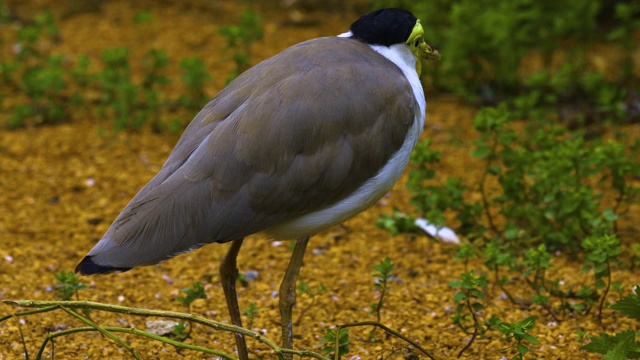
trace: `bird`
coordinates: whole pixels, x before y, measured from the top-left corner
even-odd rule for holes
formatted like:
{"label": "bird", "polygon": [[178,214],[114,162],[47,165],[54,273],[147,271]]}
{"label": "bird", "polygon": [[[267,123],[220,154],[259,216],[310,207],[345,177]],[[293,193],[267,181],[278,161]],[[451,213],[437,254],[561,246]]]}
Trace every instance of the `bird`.
{"label": "bird", "polygon": [[[310,237],[352,217],[373,205],[390,190],[408,165],[410,154],[424,127],[426,102],[420,78],[423,60],[440,60],[440,53],[425,41],[423,25],[410,11],[387,7],[364,15],[351,24],[348,31],[337,36],[321,37],[298,43],[259,63],[238,76],[209,101],[188,125],[161,169],[128,203],[103,236],[78,264],[75,271],[84,275],[123,272],[136,267],[153,265],[212,243],[231,243],[219,266],[220,277],[232,324],[242,326],[237,300],[235,284],[238,273],[236,259],[245,237],[259,232],[278,240],[295,240],[295,246],[279,290],[279,307],[282,323],[282,346],[291,350],[293,334],[291,312],[296,300],[295,284]],[[249,359],[244,337],[237,334],[235,338],[239,359]]]}

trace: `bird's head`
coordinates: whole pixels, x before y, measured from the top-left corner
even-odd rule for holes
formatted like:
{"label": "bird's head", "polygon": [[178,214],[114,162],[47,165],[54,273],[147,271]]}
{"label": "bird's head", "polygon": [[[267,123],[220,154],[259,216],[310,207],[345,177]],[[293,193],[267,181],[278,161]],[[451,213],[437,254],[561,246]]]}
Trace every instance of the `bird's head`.
{"label": "bird's head", "polygon": [[378,10],[363,16],[354,22],[350,28],[351,38],[356,39],[368,44],[377,45],[390,46],[403,43],[407,45],[416,58],[416,70],[419,75],[421,71],[421,59],[434,60],[440,60],[440,53],[432,46],[426,43],[424,36],[424,29],[420,21],[410,12],[404,9],[392,8]]}

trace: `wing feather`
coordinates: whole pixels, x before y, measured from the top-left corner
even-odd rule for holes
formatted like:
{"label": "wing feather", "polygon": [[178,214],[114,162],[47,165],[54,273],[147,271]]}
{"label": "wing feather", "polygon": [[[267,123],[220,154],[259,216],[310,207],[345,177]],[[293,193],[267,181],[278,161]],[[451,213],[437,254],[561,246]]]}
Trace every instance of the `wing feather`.
{"label": "wing feather", "polygon": [[208,243],[230,241],[261,231],[295,216],[315,211],[344,199],[380,170],[403,143],[405,135],[414,120],[418,107],[408,82],[398,67],[365,45],[353,40],[340,38],[321,38],[296,45],[250,69],[219,93],[191,122],[159,173],[132,199],[88,256],[94,264],[118,269],[153,264]]}

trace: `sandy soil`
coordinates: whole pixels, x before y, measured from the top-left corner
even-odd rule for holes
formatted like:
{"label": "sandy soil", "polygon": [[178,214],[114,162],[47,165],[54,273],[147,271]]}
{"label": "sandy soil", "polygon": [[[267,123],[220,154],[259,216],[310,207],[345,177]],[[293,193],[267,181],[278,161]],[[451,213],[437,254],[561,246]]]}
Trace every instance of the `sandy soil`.
{"label": "sandy soil", "polygon": [[[110,126],[87,112],[78,112],[70,123],[10,131],[0,128],[0,299],[55,300],[53,272],[72,270],[135,193],[158,171],[179,137],[150,131],[99,134],[99,128]],[[424,236],[408,239],[403,236],[393,237],[373,224],[380,214],[396,207],[409,210],[407,192],[402,181],[379,204],[342,225],[312,238],[300,276],[314,289],[325,283],[327,291],[317,296],[300,295],[295,312],[295,348],[321,351],[325,327],[351,322],[375,319],[368,308],[378,297],[374,287],[372,266],[388,256],[398,265],[380,320],[425,347],[438,359],[454,358],[470,338],[452,325],[453,291],[447,284],[467,269],[484,269],[478,260],[466,264],[452,259],[457,246],[437,243]],[[212,97],[222,86],[231,68],[217,27],[234,22],[240,5],[231,1],[213,2],[197,1],[188,6],[165,1],[159,3],[112,1],[103,3],[99,11],[83,11],[69,15],[64,5],[52,9],[61,20],[61,51],[71,55],[86,53],[96,59],[106,47],[125,46],[131,48],[133,65],[151,47],[163,48],[173,60],[195,55],[203,57],[214,80],[207,88]],[[222,323],[229,320],[216,268],[228,245],[212,245],[162,264],[114,275],[81,278],[88,288],[80,293],[81,299],[134,307],[184,311],[174,298],[195,281],[203,281],[209,298],[195,302],[192,311]],[[599,358],[577,350],[584,343],[575,332],[586,329],[590,334],[635,326],[606,309],[602,324],[598,324],[594,315],[575,317],[564,314],[559,324],[538,307],[516,307],[496,288],[488,289],[483,320],[494,314],[509,322],[535,315],[539,318],[534,333],[542,343],[531,347],[531,355],[541,359]],[[253,303],[261,309],[252,326],[276,342],[280,340],[277,289],[291,252],[288,244],[256,236],[246,240],[238,260],[240,272],[257,271],[259,277],[238,290],[241,310]],[[437,168],[439,178],[457,176],[478,179],[476,160],[468,155],[474,135],[471,124],[475,109],[456,100],[428,91],[428,123],[424,136],[434,138],[434,147],[442,151],[443,161]],[[357,17],[358,6],[344,6],[337,11],[311,10],[306,17],[313,26],[298,26],[290,22],[287,13],[265,7],[265,38],[252,49],[254,63],[304,39],[340,33]],[[98,358],[130,358],[126,351],[96,333],[81,333],[55,341],[56,359]],[[405,343],[379,334],[377,343],[368,342],[369,327],[352,330],[351,359],[402,359]],[[35,316],[20,318],[30,356],[34,355],[48,330],[81,325],[62,310]],[[178,352],[171,346],[129,335],[122,336],[145,359],[199,359],[212,358],[192,351]],[[11,320],[0,324],[0,359],[24,358],[17,321]],[[479,340],[463,356],[468,359],[500,359],[514,356],[495,335]],[[580,274],[581,263],[556,257],[552,277],[564,281],[566,288],[592,282],[592,274]],[[189,342],[231,353],[235,349],[232,336],[196,326]],[[133,326],[144,329],[145,318],[94,312],[92,319],[102,325]],[[640,281],[638,274],[627,269],[615,269],[613,281],[623,281],[627,289]],[[530,298],[532,294],[522,279],[509,285],[511,291],[519,297]],[[134,26],[133,14],[146,8],[154,15],[150,22]],[[265,345],[250,340],[251,350],[266,359],[272,358]],[[19,8],[24,17],[37,11],[48,1],[33,1],[33,7]],[[0,304],[0,316],[16,310],[12,307]],[[175,83],[179,84],[176,60],[171,64]],[[627,223],[626,232],[632,234],[637,228]],[[51,346],[44,353],[50,359]]]}

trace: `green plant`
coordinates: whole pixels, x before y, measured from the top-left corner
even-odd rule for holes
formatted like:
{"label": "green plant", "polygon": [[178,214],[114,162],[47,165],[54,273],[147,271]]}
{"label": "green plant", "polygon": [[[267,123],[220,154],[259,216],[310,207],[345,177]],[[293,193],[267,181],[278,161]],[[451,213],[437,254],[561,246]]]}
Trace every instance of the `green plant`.
{"label": "green plant", "polygon": [[204,89],[204,84],[212,79],[208,73],[207,73],[205,64],[199,57],[191,57],[182,60],[180,63],[180,69],[182,72],[182,80],[187,86],[187,92],[179,97],[178,102],[182,105],[192,109],[199,109],[207,100],[207,96]]}
{"label": "green plant", "polygon": [[626,51],[622,62],[618,76],[619,80],[623,83],[629,83],[634,77],[634,64],[632,56],[634,50],[637,45],[634,39],[634,35],[640,27],[640,5],[635,2],[621,2],[615,4],[615,26],[612,31],[607,34],[607,39],[615,42],[621,48]]}
{"label": "green plant", "polygon": [[[446,220],[445,215],[446,210],[453,206],[454,200],[459,200],[459,196],[464,189],[458,188],[459,183],[452,179],[447,192],[438,186],[431,185],[427,183],[435,177],[435,172],[432,168],[435,164],[439,163],[441,155],[439,151],[431,149],[432,139],[427,139],[417,143],[411,155],[411,168],[406,186],[412,194],[411,202],[424,217],[437,226],[444,225]],[[400,233],[412,233],[418,231],[414,217],[405,214],[394,208],[392,215],[384,214],[376,221],[376,225],[389,231],[393,237]]]}
{"label": "green plant", "polygon": [[340,360],[344,354],[345,356],[349,351],[349,344],[350,346],[349,331],[346,329],[340,329],[339,334],[336,339],[336,330],[328,329],[323,337],[323,341],[325,345],[322,351],[330,358],[336,360]]}
{"label": "green plant", "polygon": [[[470,186],[459,178],[448,178],[435,185],[433,167],[439,160],[441,154],[429,148],[431,142],[419,143],[412,156],[412,166],[407,184],[411,192],[411,204],[415,206],[419,216],[428,219],[431,224],[442,225],[455,214],[454,231],[472,240],[489,236],[521,248],[545,244],[548,251],[564,251],[575,257],[581,250],[580,241],[586,237],[608,231],[617,232],[617,218],[629,215],[629,204],[637,198],[638,188],[630,179],[640,175],[637,148],[615,140],[588,139],[583,131],[569,132],[568,128],[555,122],[549,110],[539,109],[537,115],[532,112],[541,102],[556,103],[560,94],[584,90],[600,98],[591,101],[599,110],[601,115],[615,122],[620,116],[619,92],[609,85],[605,86],[601,76],[579,76],[575,81],[574,70],[582,66],[568,64],[549,79],[544,73],[533,78],[531,87],[541,86],[540,90],[529,95],[531,99],[518,105],[520,109],[527,108],[526,114],[504,103],[499,106],[481,108],[473,119],[473,125],[480,135],[474,142],[475,147],[471,155],[482,161],[483,174],[477,185]],[[383,218],[379,223],[395,233],[405,230],[400,218],[394,214]],[[531,118],[524,125],[516,120],[527,114]],[[549,84],[556,90],[548,92],[540,84]],[[480,197],[469,196],[475,191]],[[522,255],[515,251],[514,256]]]}
{"label": "green plant", "polygon": [[515,302],[514,299],[505,287],[509,280],[506,274],[500,274],[500,268],[514,269],[516,265],[516,260],[512,250],[503,243],[497,240],[494,240],[487,243],[484,248],[483,261],[485,266],[494,273],[494,281],[512,302]]}
{"label": "green plant", "polygon": [[568,59],[552,72],[546,69],[534,73],[524,80],[523,91],[508,102],[514,111],[514,116],[521,118],[537,119],[552,118],[554,114],[571,128],[581,128],[591,124],[622,123],[627,116],[625,100],[629,92],[628,89],[606,79],[604,74],[590,71],[588,62],[579,54],[574,51],[570,51],[564,56]]}
{"label": "green plant", "polygon": [[63,63],[64,56],[52,53],[50,46],[58,41],[59,31],[50,12],[35,17],[33,22],[21,27],[18,31],[15,47],[15,60],[0,61],[0,72],[7,87],[20,92],[27,97],[26,101],[15,105],[10,109],[12,113],[6,125],[10,128],[18,128],[30,123],[35,125],[46,124],[56,124],[64,121],[68,117],[66,106],[67,98],[64,91],[66,87],[65,75],[67,70]]}
{"label": "green plant", "polygon": [[251,10],[245,10],[240,15],[240,24],[222,27],[219,30],[220,35],[226,38],[227,44],[227,50],[233,50],[232,58],[235,66],[232,72],[226,81],[229,82],[236,78],[238,75],[248,69],[250,65],[251,51],[251,44],[256,41],[262,39],[263,35],[262,23],[262,19],[260,15]]}
{"label": "green plant", "polygon": [[104,67],[98,74],[98,79],[102,94],[102,99],[103,107],[100,111],[103,116],[113,117],[114,121],[114,127],[116,131],[127,129],[137,129],[141,127],[144,122],[144,118],[135,115],[135,109],[139,106],[138,99],[138,90],[131,80],[130,67],[128,59],[129,50],[126,48],[111,48],[104,51],[101,56]]}
{"label": "green plant", "polygon": [[[604,144],[597,141],[588,142],[579,134],[569,135],[564,127],[545,121],[531,123],[524,135],[516,135],[512,128],[509,110],[504,105],[496,108],[485,108],[478,112],[474,120],[474,126],[482,134],[472,155],[487,160],[485,175],[496,177],[502,191],[494,195],[488,192],[482,185],[487,179],[483,178],[480,187],[485,204],[484,208],[488,219],[495,219],[499,214],[505,225],[498,227],[494,221],[488,220],[490,228],[498,235],[512,242],[537,244],[544,243],[549,251],[564,250],[575,254],[579,249],[579,239],[613,228],[617,217],[626,211],[622,205],[629,202],[636,190],[625,180],[637,172],[637,160],[621,155],[629,153],[620,148],[620,144],[613,141]],[[613,208],[601,208],[601,202],[604,192],[613,190],[618,193],[617,202]],[[601,180],[597,187],[593,185],[596,180]]]}
{"label": "green plant", "polygon": [[412,152],[410,160],[411,166],[411,171],[409,174],[409,179],[406,188],[418,190],[424,185],[424,181],[432,179],[435,177],[435,172],[432,168],[435,164],[439,163],[441,159],[441,151],[431,149],[432,143],[432,139],[426,139],[423,141],[418,142]]}
{"label": "green plant", "polygon": [[156,85],[166,85],[170,83],[169,78],[162,72],[164,68],[166,68],[169,63],[168,57],[165,51],[153,48],[148,51],[147,57],[144,60],[147,70],[142,84],[142,88],[148,90],[153,90]]}
{"label": "green plant", "polygon": [[163,95],[162,89],[171,83],[170,79],[163,73],[169,63],[169,59],[165,51],[152,48],[148,52],[144,62],[146,68],[146,72],[141,87],[143,101],[142,105],[144,109],[146,119],[151,119],[151,126],[157,132],[161,132],[168,130],[173,133],[177,132],[181,124],[169,123],[162,121],[162,113],[166,106],[167,99]]}
{"label": "green plant", "polygon": [[632,269],[636,269],[635,268],[640,266],[640,243],[634,243],[631,249],[631,265]]}
{"label": "green plant", "polygon": [[463,243],[456,252],[454,256],[454,260],[464,261],[465,270],[467,270],[468,266],[470,260],[478,257],[478,248],[470,243]]}
{"label": "green plant", "polygon": [[86,289],[86,285],[79,283],[80,275],[76,276],[72,271],[67,272],[63,271],[58,272],[60,273],[54,273],[54,276],[57,282],[54,286],[56,290],[56,296],[60,299],[64,301],[70,301],[74,295],[78,301],[79,299],[78,291]]}
{"label": "green plant", "polygon": [[79,105],[84,102],[84,98],[83,91],[90,86],[90,85],[95,79],[95,74],[89,73],[88,69],[91,63],[91,59],[86,55],[78,55],[73,67],[69,69],[69,74],[77,86],[78,89],[73,93],[71,97],[73,105]]}
{"label": "green plant", "polygon": [[254,303],[250,303],[248,307],[242,311],[243,314],[249,321],[247,325],[247,328],[251,329],[253,327],[253,323],[255,319],[259,318],[259,312],[260,308],[257,307]]}
{"label": "green plant", "polygon": [[638,162],[636,159],[639,152],[637,148],[632,147],[627,151],[625,144],[615,141],[609,141],[596,148],[597,156],[605,159],[606,165],[604,173],[601,178],[601,182],[609,181],[611,188],[617,193],[611,211],[604,210],[603,215],[609,218],[613,223],[613,231],[617,233],[617,220],[619,216],[625,216],[628,212],[628,208],[629,204],[637,199],[639,189],[630,182],[628,178],[640,176],[640,168],[637,166]]}
{"label": "green plant", "polygon": [[119,131],[127,129],[136,130],[140,129],[150,118],[155,120],[152,125],[155,130],[160,130],[162,125],[157,120],[162,107],[162,100],[160,96],[159,88],[169,83],[168,79],[162,72],[169,62],[165,52],[155,49],[150,50],[145,61],[148,69],[142,82],[139,86],[133,82],[128,56],[129,52],[128,48],[112,48],[104,51],[101,58],[104,66],[97,76],[102,93],[103,108],[101,110],[101,115],[113,118],[115,131]]}
{"label": "green plant", "polygon": [[604,234],[602,235],[594,235],[587,238],[581,244],[585,252],[585,265],[582,270],[587,271],[593,270],[595,277],[595,290],[603,290],[598,308],[598,318],[601,322],[602,316],[602,310],[608,293],[612,285],[611,272],[611,264],[618,262],[617,256],[622,253],[621,241],[616,235],[610,234]]}
{"label": "green plant", "polygon": [[[581,300],[588,300],[592,297],[590,292],[586,292],[575,294],[567,293],[559,290],[558,281],[547,279],[547,270],[554,268],[550,261],[554,258],[549,252],[545,244],[541,244],[536,247],[529,248],[523,256],[521,261],[514,266],[514,269],[521,271],[528,285],[534,290],[533,303],[542,307],[557,322],[561,322],[558,316],[550,304],[550,296],[557,296],[563,303],[562,308],[568,308],[571,310],[583,310],[586,306],[567,304],[563,302],[569,297],[577,298]],[[588,290],[585,286],[582,290]]]}
{"label": "green plant", "polygon": [[587,332],[586,330],[580,329],[581,330],[576,330],[575,333],[576,334],[578,338],[576,341],[576,342],[581,343],[583,343],[585,338],[585,336]]}
{"label": "green plant", "polygon": [[526,343],[536,344],[540,344],[539,340],[534,336],[527,332],[531,330],[535,327],[536,320],[535,316],[530,316],[523,320],[518,321],[514,323],[502,322],[497,327],[500,332],[506,336],[501,341],[508,341],[515,340],[516,344],[508,348],[515,348],[517,351],[517,355],[510,359],[512,360],[523,360],[525,355],[529,353],[530,349]]}
{"label": "green plant", "polygon": [[166,52],[151,48],[144,59],[144,64],[146,71],[141,84],[136,84],[133,80],[128,56],[130,51],[126,48],[112,48],[104,51],[101,57],[104,66],[96,75],[102,95],[102,107],[100,111],[101,115],[113,119],[114,130],[119,131],[127,129],[132,130],[138,130],[151,119],[151,126],[156,131],[161,131],[169,127],[161,119],[160,114],[165,107],[162,88],[171,82],[164,73],[169,61]]}
{"label": "green plant", "polygon": [[469,272],[461,274],[461,280],[454,280],[449,283],[449,287],[461,289],[454,294],[455,313],[451,318],[454,324],[458,327],[466,334],[471,336],[470,340],[458,353],[459,358],[466,350],[471,347],[476,338],[483,335],[488,329],[487,325],[496,321],[492,321],[483,324],[479,319],[478,315],[485,307],[481,302],[484,298],[484,292],[487,287],[487,280],[485,275],[480,275],[476,276],[473,270]]}
{"label": "green plant", "polygon": [[428,182],[435,177],[435,172],[431,167],[440,161],[441,152],[430,149],[432,143],[430,138],[417,144],[411,156],[411,167],[407,187],[411,193],[410,203],[416,207],[422,217],[428,219],[430,223],[440,227],[446,223],[446,212],[451,211],[455,212],[457,220],[460,224],[458,228],[463,234],[472,229],[477,230],[478,218],[481,213],[479,204],[470,203],[465,199],[464,194],[469,188],[458,178],[447,178],[444,185],[433,185]]}
{"label": "green plant", "polygon": [[198,299],[206,299],[206,295],[204,287],[201,282],[198,281],[193,283],[191,288],[183,288],[182,290],[185,294],[184,296],[182,295],[176,297],[175,300],[184,305],[189,312],[191,304]]}
{"label": "green plant", "polygon": [[[546,287],[546,272],[554,266],[551,264],[552,256],[548,251],[545,244],[540,244],[539,246],[530,248],[524,254],[522,261],[519,265],[523,270],[523,274],[527,280],[527,281],[536,293],[534,296],[534,303],[542,306],[549,310],[548,305],[549,298],[545,295]],[[533,275],[531,280],[528,276]]]}
{"label": "green plant", "polygon": [[43,64],[26,68],[23,74],[21,86],[26,95],[32,99],[32,103],[28,105],[32,111],[30,116],[36,116],[42,118],[37,122],[46,123],[57,123],[63,121],[66,114],[64,107],[59,98],[65,85],[63,79],[62,56],[53,56],[47,58]]}
{"label": "green plant", "polygon": [[392,274],[395,264],[391,261],[389,257],[387,257],[378,264],[373,266],[373,269],[377,272],[372,275],[377,280],[374,284],[376,289],[379,291],[379,297],[378,302],[371,305],[372,313],[376,313],[377,322],[380,322],[381,314],[381,310],[384,304],[384,299],[386,294],[389,289],[389,281],[396,275]]}
{"label": "green plant", "polygon": [[0,23],[3,23],[8,21],[10,17],[9,11],[7,7],[5,5],[3,0],[0,0]]}
{"label": "green plant", "polygon": [[187,323],[185,322],[179,322],[174,325],[174,326],[171,331],[170,335],[176,339],[181,341],[185,340],[189,337],[190,329]]}
{"label": "green plant", "polygon": [[[597,336],[591,337],[589,343],[580,347],[581,349],[591,353],[595,353],[604,355],[604,359],[611,360],[615,360],[636,359],[640,358],[640,343],[634,340],[637,335],[633,330],[622,330],[612,336],[606,333],[601,333]],[[635,286],[632,294],[627,295],[612,305],[611,308],[617,311],[621,314],[629,318],[640,321],[640,288]]]}
{"label": "green plant", "polygon": [[[188,312],[190,311],[191,305],[195,300],[200,299],[206,299],[206,295],[204,287],[201,282],[197,281],[192,284],[192,288],[183,288],[182,291],[186,294],[183,296],[181,295],[176,297],[175,300],[185,306]],[[187,339],[190,335],[192,329],[191,322],[188,323],[180,322],[174,326],[172,330],[172,334],[181,341]]]}
{"label": "green plant", "polygon": [[134,24],[139,25],[151,21],[153,17],[153,14],[148,10],[140,10],[135,13],[133,19]]}
{"label": "green plant", "polygon": [[415,223],[415,218],[411,216],[405,214],[401,212],[395,207],[391,215],[382,214],[381,216],[375,223],[377,226],[390,232],[391,236],[395,236],[401,233],[409,234],[421,232],[419,228]]}

